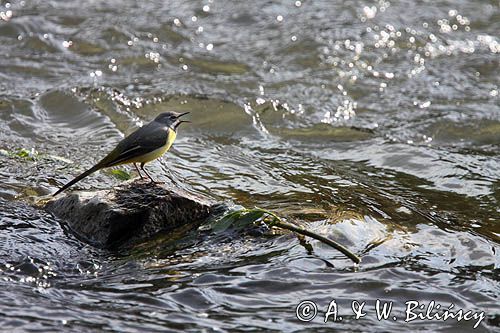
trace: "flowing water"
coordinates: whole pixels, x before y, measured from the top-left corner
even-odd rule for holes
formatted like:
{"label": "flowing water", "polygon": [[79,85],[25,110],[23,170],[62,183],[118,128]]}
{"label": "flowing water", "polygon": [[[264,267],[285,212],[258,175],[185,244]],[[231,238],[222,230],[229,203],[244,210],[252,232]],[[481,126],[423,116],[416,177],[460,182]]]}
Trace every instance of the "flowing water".
{"label": "flowing water", "polygon": [[[500,323],[500,223],[500,4],[497,0],[415,1],[128,1],[1,1],[0,6],[0,325],[1,331],[74,332],[118,331],[123,332],[178,331],[200,332],[363,331],[471,331],[480,320],[477,332],[498,330]],[[168,168],[187,189],[250,208],[256,205],[340,242],[364,258],[359,268],[330,247],[308,239],[313,251],[291,234],[246,231],[191,240],[188,246],[163,247],[161,242],[132,254],[115,253],[92,248],[73,237],[58,220],[33,204],[80,172],[94,164],[124,136],[166,110],[190,111],[191,124],[182,125],[173,149],[163,159],[150,164],[149,171],[166,182]],[[427,308],[432,299],[444,309],[484,312],[484,319],[413,320],[405,323],[406,302],[415,300]],[[108,188],[122,181],[104,170],[83,180],[75,188]],[[296,318],[296,306],[305,299],[317,303],[317,317],[307,323]],[[375,301],[393,302],[393,311],[387,320],[376,319]],[[335,299],[341,319],[322,321],[331,301]],[[364,317],[356,319],[350,307],[353,301],[365,302]],[[299,315],[307,314],[307,309],[299,308]],[[121,168],[134,175],[133,168]]]}

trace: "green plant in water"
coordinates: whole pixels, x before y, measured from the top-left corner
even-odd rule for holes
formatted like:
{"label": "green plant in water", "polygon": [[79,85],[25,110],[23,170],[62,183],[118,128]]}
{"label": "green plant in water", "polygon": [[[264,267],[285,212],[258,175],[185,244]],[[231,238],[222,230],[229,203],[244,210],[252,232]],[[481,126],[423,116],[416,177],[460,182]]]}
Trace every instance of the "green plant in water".
{"label": "green plant in water", "polygon": [[129,173],[121,169],[112,169],[114,170],[110,170],[109,173],[110,174],[116,178],[123,181],[131,179],[132,177]]}
{"label": "green plant in water", "polygon": [[0,149],[0,156],[5,156],[11,158],[19,158],[31,161],[46,160],[50,160],[61,161],[65,163],[72,163],[71,161],[63,157],[55,155],[50,154],[40,153],[33,148],[29,149],[25,148],[19,148],[14,150],[10,150]]}
{"label": "green plant in water", "polygon": [[28,159],[34,161],[36,160],[38,156],[38,152],[33,148],[30,150],[29,150],[25,148],[20,148],[22,149],[19,149],[10,153],[11,156],[16,156],[21,158]]}
{"label": "green plant in water", "polygon": [[288,230],[304,236],[310,237],[320,241],[334,248],[342,253],[350,259],[356,264],[360,263],[362,259],[342,245],[330,239],[298,226],[285,222],[275,214],[267,210],[256,207],[252,209],[243,209],[231,212],[225,215],[220,219],[214,222],[211,227],[214,232],[222,232],[230,228],[241,229],[251,224],[260,223],[265,223],[269,228],[274,227]]}

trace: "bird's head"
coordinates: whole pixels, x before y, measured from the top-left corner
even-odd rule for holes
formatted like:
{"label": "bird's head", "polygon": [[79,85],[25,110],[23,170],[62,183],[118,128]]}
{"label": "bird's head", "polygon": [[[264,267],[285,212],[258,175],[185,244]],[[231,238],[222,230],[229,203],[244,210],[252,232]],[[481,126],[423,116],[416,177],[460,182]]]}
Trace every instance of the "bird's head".
{"label": "bird's head", "polygon": [[185,120],[180,120],[181,117],[189,113],[189,112],[180,113],[174,112],[166,112],[160,114],[156,117],[154,121],[160,123],[173,129],[174,130],[176,130],[178,126],[182,123],[183,123],[190,122]]}

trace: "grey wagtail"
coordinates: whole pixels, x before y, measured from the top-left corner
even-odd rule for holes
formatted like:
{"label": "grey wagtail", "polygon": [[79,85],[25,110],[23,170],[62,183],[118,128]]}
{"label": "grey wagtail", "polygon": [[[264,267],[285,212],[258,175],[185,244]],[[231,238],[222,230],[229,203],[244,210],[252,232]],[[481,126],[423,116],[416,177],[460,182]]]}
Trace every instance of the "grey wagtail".
{"label": "grey wagtail", "polygon": [[93,167],[78,176],[58,190],[53,196],[58,194],[82,179],[95,172],[103,168],[129,163],[133,163],[142,180],[143,177],[136,163],[140,163],[140,167],[152,182],[155,182],[144,168],[144,164],[160,157],[169,150],[175,139],[177,129],[180,124],[188,121],[180,120],[180,117],[189,113],[164,112],[160,114],[151,122],[135,131],[121,141],[112,151]]}

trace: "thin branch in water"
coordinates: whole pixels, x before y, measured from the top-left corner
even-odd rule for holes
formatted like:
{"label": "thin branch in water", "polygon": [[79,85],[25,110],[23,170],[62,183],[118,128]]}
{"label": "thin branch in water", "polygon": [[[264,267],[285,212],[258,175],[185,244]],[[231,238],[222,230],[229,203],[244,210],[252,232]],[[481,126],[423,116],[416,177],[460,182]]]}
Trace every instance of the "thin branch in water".
{"label": "thin branch in water", "polygon": [[354,262],[355,264],[359,264],[362,260],[358,256],[342,245],[330,239],[300,227],[298,227],[292,224],[284,222],[275,214],[266,210],[259,208],[255,208],[273,217],[273,221],[267,222],[263,220],[268,226],[275,226],[284,229],[292,231],[302,235],[310,237],[320,241],[334,248],[339,251]]}

